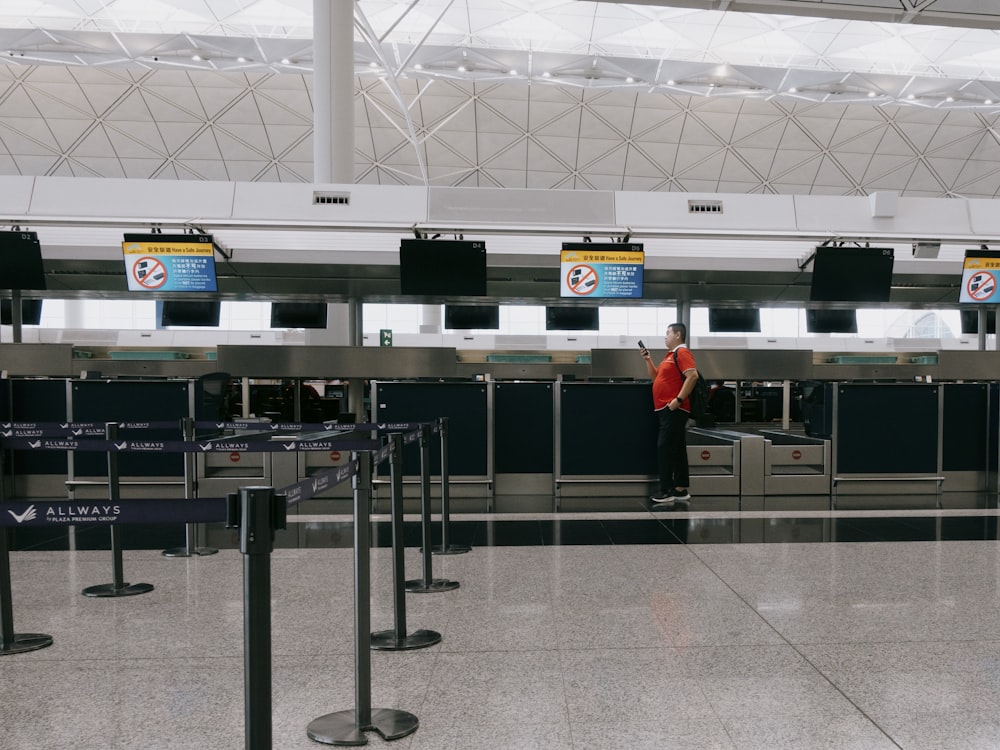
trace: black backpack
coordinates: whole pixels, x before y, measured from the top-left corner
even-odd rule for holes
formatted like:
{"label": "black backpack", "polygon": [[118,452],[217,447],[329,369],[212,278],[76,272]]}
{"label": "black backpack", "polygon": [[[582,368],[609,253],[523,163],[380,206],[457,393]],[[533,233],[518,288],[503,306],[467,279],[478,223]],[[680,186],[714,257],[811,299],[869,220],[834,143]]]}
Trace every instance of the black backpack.
{"label": "black backpack", "polygon": [[[688,397],[691,408],[691,416],[698,428],[716,428],[716,422],[709,410],[708,404],[709,394],[709,388],[704,378],[699,370],[699,377],[695,382],[694,388]],[[683,381],[684,376],[677,361],[676,352],[673,361]]]}

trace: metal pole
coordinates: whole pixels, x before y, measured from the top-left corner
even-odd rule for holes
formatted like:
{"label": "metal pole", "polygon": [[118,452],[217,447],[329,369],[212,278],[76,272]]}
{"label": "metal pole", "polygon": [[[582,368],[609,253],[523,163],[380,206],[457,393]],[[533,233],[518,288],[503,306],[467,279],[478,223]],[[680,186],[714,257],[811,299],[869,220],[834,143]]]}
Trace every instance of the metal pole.
{"label": "metal pole", "polygon": [[430,446],[431,424],[421,424],[420,429],[421,500],[422,555],[423,569],[423,578],[419,580],[410,580],[406,582],[406,591],[413,593],[431,593],[452,590],[459,587],[459,582],[445,579],[434,579],[432,572],[432,557],[430,494]]}
{"label": "metal pole", "polygon": [[[153,591],[154,585],[147,583],[130,584],[124,581],[123,556],[120,525],[113,523],[110,527],[113,570],[113,583],[95,585],[83,589],[82,594],[89,597],[101,598],[139,595]],[[111,449],[107,453],[109,501],[112,506],[119,505],[121,501],[117,450]],[[118,424],[114,422],[106,423],[105,437],[108,442],[115,442],[118,438]]]}
{"label": "metal pole", "polygon": [[313,0],[314,112],[314,183],[336,183],[349,184],[354,182],[354,143],[353,98],[354,2]]}
{"label": "metal pole", "polygon": [[355,709],[336,712],[316,718],[307,727],[307,735],[317,742],[336,745],[358,745],[367,744],[363,731],[375,730],[386,740],[398,739],[415,731],[419,725],[417,717],[410,713],[394,709],[371,709],[370,565],[370,521],[369,516],[371,485],[371,455],[364,452],[355,455],[358,465],[354,481],[354,551],[355,661]]}
{"label": "metal pole", "polygon": [[[198,546],[199,530],[199,524],[187,523],[185,527],[185,546],[165,550],[161,553],[167,557],[189,557],[194,554],[199,555],[210,555],[218,553],[218,549]],[[184,498],[190,500],[196,500],[198,496],[196,457],[194,453],[186,452],[184,456]],[[194,419],[190,417],[184,417],[179,421],[184,442],[193,442],[195,437],[194,426]]]}
{"label": "metal pole", "polygon": [[372,633],[371,648],[377,650],[408,650],[427,647],[440,642],[442,634],[429,630],[418,630],[410,635],[406,634],[404,549],[403,540],[403,493],[402,460],[403,436],[399,433],[394,433],[389,436],[391,447],[390,457],[393,577],[394,629]]}
{"label": "metal pole", "polygon": [[448,417],[440,417],[439,422],[440,429],[441,475],[441,503],[442,525],[442,545],[433,548],[434,554],[461,554],[469,552],[471,548],[467,546],[450,544],[449,538],[450,508],[449,504],[450,494],[448,464]]}
{"label": "metal pole", "polygon": [[[9,528],[0,526],[0,656],[36,650],[52,645],[53,639],[51,635],[34,633],[18,634],[14,632],[11,577],[9,555]],[[4,485],[6,478],[4,464],[4,451],[0,449],[0,503],[5,502],[6,497]]]}
{"label": "metal pole", "polygon": [[271,596],[270,556],[273,549],[275,528],[284,528],[285,498],[275,495],[271,487],[248,487],[240,489],[240,550],[244,557],[244,660],[245,690],[245,747],[249,750],[272,750]]}

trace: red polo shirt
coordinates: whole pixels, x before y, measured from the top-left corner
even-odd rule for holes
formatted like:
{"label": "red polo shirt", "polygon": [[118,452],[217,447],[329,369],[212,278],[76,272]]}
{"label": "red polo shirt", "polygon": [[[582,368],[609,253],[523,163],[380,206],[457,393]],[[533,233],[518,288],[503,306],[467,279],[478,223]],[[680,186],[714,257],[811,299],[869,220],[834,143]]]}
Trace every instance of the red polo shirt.
{"label": "red polo shirt", "polygon": [[[679,344],[673,352],[668,352],[657,369],[657,373],[652,386],[654,405],[654,410],[659,411],[667,407],[670,402],[679,395],[684,382],[683,373],[695,368],[695,361],[691,351],[683,344]],[[690,404],[689,399],[684,399],[679,408],[690,413]]]}

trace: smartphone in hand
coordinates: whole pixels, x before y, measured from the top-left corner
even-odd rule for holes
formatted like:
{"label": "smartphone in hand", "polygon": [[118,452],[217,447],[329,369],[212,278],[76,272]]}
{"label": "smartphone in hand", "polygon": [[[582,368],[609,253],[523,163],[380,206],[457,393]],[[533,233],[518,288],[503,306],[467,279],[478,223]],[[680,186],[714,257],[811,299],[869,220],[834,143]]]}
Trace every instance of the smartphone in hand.
{"label": "smartphone in hand", "polygon": [[640,351],[644,356],[648,354],[648,351],[645,346],[641,339],[640,341],[639,339],[638,344]]}

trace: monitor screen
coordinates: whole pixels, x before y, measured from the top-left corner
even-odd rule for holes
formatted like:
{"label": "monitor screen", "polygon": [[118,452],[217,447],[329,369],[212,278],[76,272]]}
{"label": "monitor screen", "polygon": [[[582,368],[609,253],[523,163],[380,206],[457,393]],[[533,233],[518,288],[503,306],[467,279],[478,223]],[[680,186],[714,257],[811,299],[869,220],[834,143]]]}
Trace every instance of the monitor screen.
{"label": "monitor screen", "polygon": [[405,295],[479,296],[485,296],[487,292],[486,273],[486,247],[483,241],[404,239],[400,243],[399,268],[401,293]]}
{"label": "monitor screen", "polygon": [[[22,325],[39,325],[42,311],[42,299],[21,299],[21,305]],[[11,299],[0,300],[0,324],[5,325],[11,325],[13,305]]]}
{"label": "monitor screen", "polygon": [[122,246],[128,287],[128,291],[149,292],[218,292],[214,255],[215,246],[211,235],[125,234]]}
{"label": "monitor screen", "polygon": [[499,305],[445,305],[444,326],[447,329],[469,330],[473,329],[486,330],[498,330],[500,326],[499,317]]}
{"label": "monitor screen", "polygon": [[1,231],[0,236],[0,289],[27,289],[42,290],[46,289],[46,284],[39,241],[35,232],[10,231]]}
{"label": "monitor screen", "polygon": [[708,312],[709,316],[708,323],[710,332],[721,333],[761,332],[760,310],[755,308],[709,308]]}
{"label": "monitor screen", "polygon": [[850,247],[837,247],[826,246],[817,248],[812,270],[810,301],[887,302],[890,297],[894,252],[892,248]]}
{"label": "monitor screen", "polygon": [[313,303],[272,303],[270,311],[270,328],[280,328],[323,329],[327,327],[327,304],[323,301]]}
{"label": "monitor screen", "polygon": [[[975,309],[960,311],[961,323],[961,334],[979,334],[979,310]],[[994,310],[987,309],[986,325],[986,329],[987,334],[996,334],[996,314]]]}
{"label": "monitor screen", "polygon": [[170,300],[156,303],[160,309],[159,319],[161,327],[176,326],[189,326],[218,327],[220,321],[221,301],[173,301]]}
{"label": "monitor screen", "polygon": [[857,333],[857,319],[855,310],[817,309],[806,309],[806,321],[807,331],[813,333]]}
{"label": "monitor screen", "polygon": [[595,331],[599,330],[599,307],[546,307],[546,330],[578,330]]}
{"label": "monitor screen", "polygon": [[573,243],[563,243],[560,258],[560,297],[581,299],[622,298],[641,299],[643,295],[644,245],[640,243],[597,243],[589,242]]}
{"label": "monitor screen", "polygon": [[997,283],[997,278],[1000,274],[1000,251],[978,250],[967,250],[965,256],[962,281],[959,302],[966,303],[980,303],[996,304],[1000,303],[1000,290]]}

